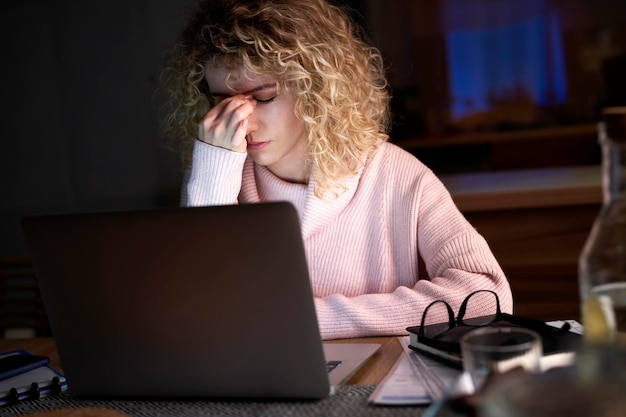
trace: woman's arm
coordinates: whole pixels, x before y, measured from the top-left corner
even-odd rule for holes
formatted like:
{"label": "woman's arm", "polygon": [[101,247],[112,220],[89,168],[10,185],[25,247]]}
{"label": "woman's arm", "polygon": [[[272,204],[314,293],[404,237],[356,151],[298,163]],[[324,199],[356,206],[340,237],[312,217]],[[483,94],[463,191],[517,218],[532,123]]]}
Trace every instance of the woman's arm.
{"label": "woman's arm", "polygon": [[[315,299],[316,307],[321,334],[324,339],[406,334],[406,328],[420,323],[422,313],[427,305],[436,300],[444,300],[450,304],[456,314],[461,303],[468,294],[479,289],[490,289],[498,294],[501,308],[505,312],[512,312],[512,298],[509,285],[501,269],[491,254],[484,239],[478,235],[468,234],[441,248],[441,258],[445,260],[439,264],[434,278],[419,280],[413,287],[399,286],[393,292],[368,294],[351,297],[335,294]],[[486,315],[495,312],[495,303],[488,305],[480,306],[467,315]]]}
{"label": "woman's arm", "polygon": [[193,152],[192,167],[185,179],[181,194],[181,206],[208,206],[237,204],[237,199],[241,189],[243,168],[247,153],[241,153],[210,145],[196,139]]}

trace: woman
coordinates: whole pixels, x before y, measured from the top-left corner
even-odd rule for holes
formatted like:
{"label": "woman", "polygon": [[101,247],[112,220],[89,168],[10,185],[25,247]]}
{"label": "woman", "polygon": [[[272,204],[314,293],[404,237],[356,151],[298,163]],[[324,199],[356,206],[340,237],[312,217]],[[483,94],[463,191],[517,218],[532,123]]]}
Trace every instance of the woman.
{"label": "woman", "polygon": [[[456,310],[467,295],[477,289],[491,289],[499,295],[502,311],[512,311],[512,298],[508,282],[484,239],[476,232],[457,209],[441,182],[415,157],[388,142],[389,98],[380,53],[362,41],[345,11],[322,0],[203,0],[168,58],[162,77],[162,91],[166,100],[165,135],[181,154],[186,173],[181,204],[190,206],[231,204],[283,200],[291,201],[299,212],[321,333],[323,339],[403,334],[408,326],[418,324],[425,307],[435,300],[444,299]],[[472,306],[472,315],[492,314],[496,309],[493,300]]]}

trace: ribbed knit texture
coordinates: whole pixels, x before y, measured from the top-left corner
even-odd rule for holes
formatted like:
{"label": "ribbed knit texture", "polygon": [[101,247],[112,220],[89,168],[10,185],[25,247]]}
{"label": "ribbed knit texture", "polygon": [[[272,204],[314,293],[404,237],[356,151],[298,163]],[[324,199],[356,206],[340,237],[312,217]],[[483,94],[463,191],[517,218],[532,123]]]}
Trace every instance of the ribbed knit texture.
{"label": "ribbed knit texture", "polygon": [[[406,334],[406,327],[419,324],[423,310],[432,300],[445,299],[456,311],[467,294],[478,289],[490,289],[499,294],[502,311],[512,312],[512,296],[508,282],[485,241],[459,212],[443,185],[430,170],[412,155],[392,144],[386,142],[370,157],[360,175],[343,180],[347,190],[336,197],[330,195],[322,199],[315,197],[313,181],[306,185],[287,183],[276,177],[264,167],[255,164],[243,154],[213,147],[197,141],[194,150],[193,167],[181,196],[183,205],[198,206],[281,200],[291,201],[299,212],[321,334],[324,339]],[[487,305],[467,314],[492,314],[495,306]],[[419,276],[418,259],[420,255],[426,267],[427,276]]]}

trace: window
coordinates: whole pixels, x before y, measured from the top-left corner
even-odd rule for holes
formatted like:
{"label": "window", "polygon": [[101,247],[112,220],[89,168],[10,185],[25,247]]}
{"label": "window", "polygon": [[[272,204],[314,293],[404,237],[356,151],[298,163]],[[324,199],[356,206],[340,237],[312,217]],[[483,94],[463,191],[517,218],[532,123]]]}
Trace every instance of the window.
{"label": "window", "polygon": [[564,103],[566,96],[566,79],[559,16],[548,8],[543,0],[526,0],[522,2],[515,0],[450,0],[442,10],[445,32],[450,98],[450,115],[453,121],[475,113],[494,111],[498,105],[519,104],[527,103],[535,106],[551,107]]}

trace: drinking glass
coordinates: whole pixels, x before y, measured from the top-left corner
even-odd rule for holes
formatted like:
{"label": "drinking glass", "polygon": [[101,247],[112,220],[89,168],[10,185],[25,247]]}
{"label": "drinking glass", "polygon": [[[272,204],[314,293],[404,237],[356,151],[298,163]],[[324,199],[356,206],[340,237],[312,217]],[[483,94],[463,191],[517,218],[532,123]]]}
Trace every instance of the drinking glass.
{"label": "drinking glass", "polygon": [[464,371],[469,374],[475,391],[479,390],[490,373],[502,373],[517,367],[521,367],[529,373],[538,373],[540,369],[540,361],[542,354],[542,348],[541,337],[534,331],[518,327],[484,327],[473,330],[462,337],[461,344]]}

